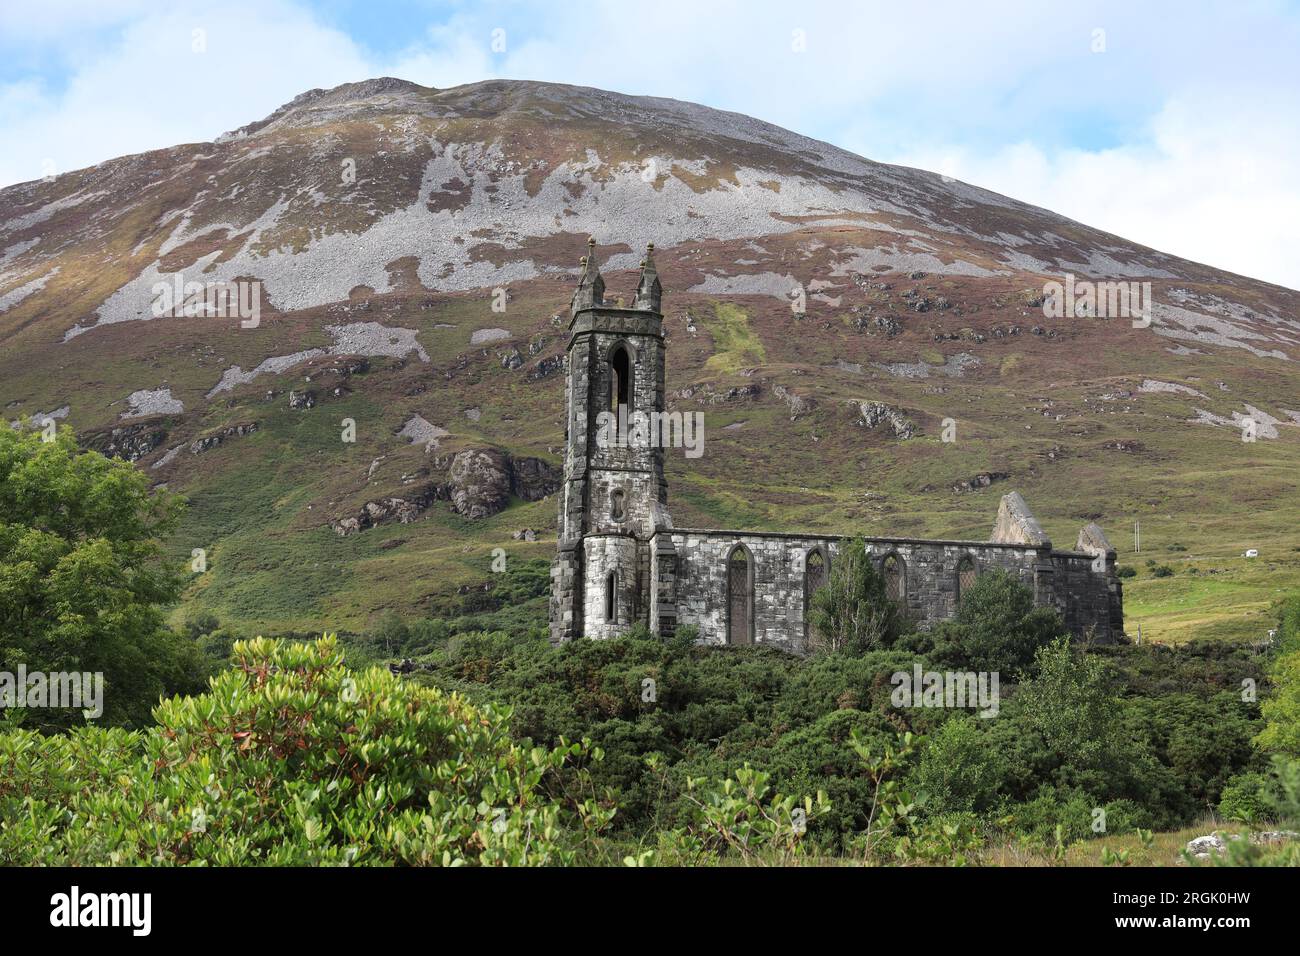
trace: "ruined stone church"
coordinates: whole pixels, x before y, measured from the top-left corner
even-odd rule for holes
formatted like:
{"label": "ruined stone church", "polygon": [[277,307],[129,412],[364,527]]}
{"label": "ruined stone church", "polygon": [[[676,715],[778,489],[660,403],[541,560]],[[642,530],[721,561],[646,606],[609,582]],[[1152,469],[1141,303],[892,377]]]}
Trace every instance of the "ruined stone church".
{"label": "ruined stone church", "polygon": [[[606,304],[592,241],[572,300],[566,360],[566,440],[557,550],[551,573],[550,629],[552,642],[616,636],[639,622],[663,636],[686,624],[698,628],[700,642],[715,644],[766,644],[802,654],[809,646],[809,599],[826,581],[845,538],[824,534],[676,528],[669,515],[662,443],[598,441],[602,418],[665,412],[665,360],[660,283],[649,247],[631,308]],[[1116,553],[1096,523],[1083,527],[1073,550],[1056,550],[1017,492],[1003,496],[990,541],[867,537],[867,551],[883,574],[889,594],[921,625],[953,616],[962,595],[985,569],[1004,568],[1032,589],[1037,604],[1055,607],[1073,633],[1110,641],[1123,632],[1122,585],[1115,572]]]}

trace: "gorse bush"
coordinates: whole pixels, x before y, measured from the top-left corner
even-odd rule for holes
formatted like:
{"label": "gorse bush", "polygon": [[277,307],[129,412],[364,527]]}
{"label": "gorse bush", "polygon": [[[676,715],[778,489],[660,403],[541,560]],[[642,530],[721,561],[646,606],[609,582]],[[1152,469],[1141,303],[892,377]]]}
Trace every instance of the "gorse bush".
{"label": "gorse bush", "polygon": [[963,593],[954,619],[939,622],[930,631],[914,635],[904,644],[930,656],[939,665],[966,668],[979,672],[998,673],[1010,681],[1019,671],[1032,667],[1037,651],[1065,632],[1064,622],[1053,608],[1037,606],[1031,591],[1007,571],[991,569],[979,575],[974,584]]}
{"label": "gorse bush", "polygon": [[971,812],[987,812],[997,804],[1009,774],[1006,760],[1000,752],[989,746],[989,739],[980,730],[977,720],[962,714],[947,721],[929,738],[928,745],[916,769],[916,786],[927,795],[927,808],[934,813]]}
{"label": "gorse bush", "polygon": [[[1229,691],[1245,674],[1262,673],[1242,650],[1197,644],[1186,651],[1152,647],[1107,648],[1101,655],[1062,638],[1055,612],[1035,607],[1022,584],[988,574],[967,595],[958,625],[970,642],[946,641],[941,665],[932,641],[926,653],[904,647],[927,639],[903,636],[893,648],[865,652],[846,648],[801,659],[764,647],[704,647],[683,639],[665,641],[642,632],[611,640],[577,641],[553,649],[544,641],[517,641],[505,635],[463,635],[426,660],[419,679],[512,707],[515,734],[547,746],[588,734],[607,756],[589,771],[598,787],[611,789],[620,810],[610,832],[619,840],[653,849],[660,833],[690,825],[696,810],[690,798],[690,780],[725,781],[747,766],[761,770],[775,792],[802,797],[825,791],[829,807],[810,821],[802,846],[824,854],[852,853],[872,823],[873,785],[851,743],[855,738],[879,752],[908,730],[922,741],[894,768],[894,780],[912,797],[914,830],[899,824],[879,843],[888,857],[892,841],[928,832],[927,847],[955,824],[954,845],[967,843],[967,815],[1050,844],[1066,814],[1069,839],[1094,838],[1092,810],[1109,808],[1109,834],[1140,827],[1185,825],[1212,810],[1231,775],[1262,766],[1249,741],[1259,730],[1258,706]],[[1002,710],[993,720],[949,708],[892,706],[891,674],[911,671],[918,661],[925,668],[1017,667],[1001,682]],[[1168,674],[1184,692],[1171,694]]]}
{"label": "gorse bush", "polygon": [[[867,784],[848,742],[854,732],[873,742],[892,738],[897,729],[889,711],[890,673],[911,668],[913,656],[887,650],[859,656],[830,654],[805,660],[765,647],[710,648],[680,638],[667,641],[636,634],[610,640],[576,641],[552,649],[545,641],[518,642],[501,635],[468,636],[449,645],[418,677],[490,702],[510,703],[515,734],[547,746],[585,735],[606,754],[603,761],[589,770],[596,785],[613,791],[620,810],[614,826],[623,838],[639,838],[686,822],[694,812],[688,793],[690,779],[725,780],[749,763],[767,773],[775,790],[802,797],[825,789],[832,809],[809,823],[808,840],[824,848],[839,848],[845,836],[864,825],[870,804]],[[934,712],[917,713],[917,726],[928,726]],[[659,755],[663,770],[651,771],[646,758]]]}
{"label": "gorse bush", "polygon": [[142,732],[77,728],[65,736],[45,737],[21,729],[0,733],[0,863],[57,865],[142,864],[289,865],[322,864],[550,864],[571,862],[582,831],[603,829],[614,811],[583,786],[580,770],[566,780],[571,790],[550,794],[544,784],[562,765],[596,755],[569,741],[550,749],[521,746],[510,737],[506,712],[400,679],[381,668],[356,673],[345,667],[335,641],[328,637],[317,642],[288,644],[261,639],[235,645],[232,667],[212,679],[207,694],[165,700],[154,710],[158,725]]}

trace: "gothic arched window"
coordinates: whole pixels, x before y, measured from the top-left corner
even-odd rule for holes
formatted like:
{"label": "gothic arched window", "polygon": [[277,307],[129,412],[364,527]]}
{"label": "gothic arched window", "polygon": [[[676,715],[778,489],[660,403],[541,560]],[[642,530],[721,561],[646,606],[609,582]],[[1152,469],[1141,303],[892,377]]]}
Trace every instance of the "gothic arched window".
{"label": "gothic arched window", "polygon": [[728,621],[727,628],[727,640],[729,644],[740,645],[753,644],[753,561],[748,551],[743,545],[737,544],[730,553],[727,562]]}
{"label": "gothic arched window", "polygon": [[630,414],[632,410],[632,365],[627,348],[620,344],[615,350],[610,360],[610,410],[619,416]]}
{"label": "gothic arched window", "polygon": [[625,492],[622,488],[617,488],[612,491],[611,496],[610,512],[612,520],[619,522],[624,520],[626,512]]}
{"label": "gothic arched window", "polygon": [[974,558],[967,554],[959,560],[957,567],[957,593],[959,602],[975,583],[978,571]]}
{"label": "gothic arched window", "polygon": [[807,555],[805,559],[804,576],[804,633],[806,641],[809,634],[809,618],[813,596],[818,590],[826,585],[828,578],[828,566],[825,556],[820,548],[813,548]]}
{"label": "gothic arched window", "polygon": [[882,573],[884,578],[886,594],[891,600],[902,603],[906,594],[906,579],[905,564],[898,554],[894,553],[887,556],[882,563]]}

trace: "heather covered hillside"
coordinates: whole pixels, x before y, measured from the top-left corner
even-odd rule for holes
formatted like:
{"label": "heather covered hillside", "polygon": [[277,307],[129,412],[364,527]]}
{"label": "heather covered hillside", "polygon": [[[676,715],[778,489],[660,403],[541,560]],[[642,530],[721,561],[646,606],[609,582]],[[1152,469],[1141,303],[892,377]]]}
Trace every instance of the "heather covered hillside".
{"label": "heather covered hillside", "polygon": [[[208,615],[241,631],[373,631],[390,615],[409,620],[522,606],[539,624],[545,601],[490,569],[494,548],[530,569],[553,553],[568,300],[590,235],[612,299],[631,297],[642,248],[653,241],[664,290],[670,409],[705,413],[704,456],[668,458],[670,506],[678,525],[827,530],[883,535],[986,537],[1004,491],[1019,490],[1057,545],[1071,546],[1082,523],[1100,522],[1135,575],[1124,582],[1128,623],[1149,638],[1258,640],[1273,624],[1272,603],[1299,583],[1300,293],[1165,255],[1020,202],[923,171],[876,163],[760,121],[680,102],[543,83],[491,81],[443,90],[380,79],[303,94],[268,117],[210,142],[178,146],[0,190],[0,403],[9,421],[55,419],[84,446],[123,458],[190,504],[166,547],[188,576],[173,621]],[[1070,274],[1080,281],[1149,281],[1154,299],[1149,327],[1090,311],[1052,318],[1043,287]],[[158,292],[185,283],[241,283],[258,315],[155,315]],[[1134,520],[1141,521],[1142,552],[1131,554]],[[955,422],[955,442],[941,441],[945,419]]]}

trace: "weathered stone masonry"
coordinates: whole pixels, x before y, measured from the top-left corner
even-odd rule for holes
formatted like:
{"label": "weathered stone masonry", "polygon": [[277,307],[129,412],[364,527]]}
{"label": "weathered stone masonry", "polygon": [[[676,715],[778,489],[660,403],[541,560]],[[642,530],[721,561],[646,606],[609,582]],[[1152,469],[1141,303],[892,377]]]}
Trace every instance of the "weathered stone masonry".
{"label": "weathered stone masonry", "polygon": [[[660,304],[662,290],[649,248],[632,309],[607,307],[593,255],[586,256],[571,308],[570,339],[566,356],[566,446],[557,555],[552,568],[551,635],[554,642],[615,636],[639,622],[664,635],[687,624],[698,628],[701,643],[762,643],[801,653],[807,649],[807,597],[825,580],[844,540],[841,536],[674,528],[668,511],[662,447],[620,447],[597,441],[601,413],[663,412],[665,361]],[[1084,526],[1072,551],[1056,550],[1017,492],[1003,496],[990,542],[868,537],[867,550],[885,574],[893,594],[922,626],[954,615],[962,591],[984,570],[1001,567],[1033,590],[1037,604],[1057,607],[1070,630],[1105,642],[1123,633],[1122,586],[1115,573],[1115,553],[1097,524]]]}

